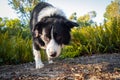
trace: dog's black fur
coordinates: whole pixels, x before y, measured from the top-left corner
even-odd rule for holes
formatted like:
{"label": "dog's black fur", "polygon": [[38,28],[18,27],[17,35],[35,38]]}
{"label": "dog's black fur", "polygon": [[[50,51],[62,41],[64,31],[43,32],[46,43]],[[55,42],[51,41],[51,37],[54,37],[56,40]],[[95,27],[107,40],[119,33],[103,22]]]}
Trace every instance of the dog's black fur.
{"label": "dog's black fur", "polygon": [[[35,29],[38,29],[39,33],[42,34],[42,24],[41,26],[42,22],[41,24],[38,22],[38,13],[44,8],[49,6],[53,6],[47,3],[42,2],[40,3],[37,5],[36,5],[31,14],[30,25],[31,33],[32,31],[33,45],[34,45],[36,50],[40,50],[40,47],[41,46],[44,46],[45,44],[41,39],[40,37],[35,37],[35,31],[34,33]],[[40,45],[40,46],[39,46],[39,45]]]}
{"label": "dog's black fur", "polygon": [[[44,9],[47,7],[51,7],[56,8],[54,7],[50,4],[43,2],[40,3],[34,8],[32,13],[31,16],[30,23],[30,27],[32,34],[33,41],[33,45],[36,50],[40,50],[41,47],[46,46],[48,45],[44,42],[46,41],[48,44],[51,39],[51,34],[53,34],[53,37],[55,41],[57,44],[62,46],[63,45],[67,45],[69,42],[71,37],[70,36],[70,32],[71,28],[75,27],[73,26],[78,26],[78,24],[74,22],[68,20],[68,18],[67,20],[65,16],[61,16],[60,14],[55,14],[57,13],[52,14],[49,16],[46,15],[45,17],[42,17],[40,21],[38,20],[39,16],[39,13]],[[44,41],[41,37],[43,29],[44,27],[45,33],[45,38]],[[51,33],[52,27],[53,29],[53,33]]]}

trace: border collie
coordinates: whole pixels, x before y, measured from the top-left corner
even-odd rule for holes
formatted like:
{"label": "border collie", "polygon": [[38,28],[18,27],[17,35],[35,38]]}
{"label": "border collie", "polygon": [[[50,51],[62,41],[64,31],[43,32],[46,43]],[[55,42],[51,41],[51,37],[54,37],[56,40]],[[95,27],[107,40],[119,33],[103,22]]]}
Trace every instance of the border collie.
{"label": "border collie", "polygon": [[32,34],[33,44],[33,53],[35,61],[36,67],[36,68],[40,68],[44,67],[44,65],[41,60],[40,49],[46,49],[46,52],[48,57],[48,61],[49,63],[53,63],[52,59],[58,57],[60,55],[62,47],[64,46],[62,45],[67,45],[69,43],[71,36],[70,37],[70,32],[71,28],[75,27],[73,26],[78,26],[78,24],[74,22],[68,20],[65,15],[63,11],[55,7],[50,4],[43,2],[41,2],[37,5],[36,5],[32,12],[30,22],[30,26]]}

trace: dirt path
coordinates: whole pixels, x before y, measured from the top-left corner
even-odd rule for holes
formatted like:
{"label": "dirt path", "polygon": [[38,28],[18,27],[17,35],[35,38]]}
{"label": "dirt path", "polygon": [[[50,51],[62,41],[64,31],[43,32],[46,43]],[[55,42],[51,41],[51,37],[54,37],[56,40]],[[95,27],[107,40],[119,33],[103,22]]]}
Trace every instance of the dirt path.
{"label": "dirt path", "polygon": [[97,55],[82,57],[80,57],[72,59],[65,59],[63,60],[57,59],[54,64],[49,64],[45,62],[45,67],[41,69],[35,69],[34,67],[34,63],[31,63],[33,62],[17,65],[10,65],[0,66],[0,80],[120,80],[120,54],[106,54],[102,55]]}

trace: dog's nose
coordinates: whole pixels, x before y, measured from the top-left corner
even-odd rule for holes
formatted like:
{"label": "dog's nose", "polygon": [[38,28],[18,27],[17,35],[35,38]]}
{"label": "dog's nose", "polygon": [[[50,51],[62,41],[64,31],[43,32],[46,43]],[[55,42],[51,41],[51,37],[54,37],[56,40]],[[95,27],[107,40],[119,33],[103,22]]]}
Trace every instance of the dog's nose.
{"label": "dog's nose", "polygon": [[57,53],[55,52],[51,54],[51,57],[55,57]]}

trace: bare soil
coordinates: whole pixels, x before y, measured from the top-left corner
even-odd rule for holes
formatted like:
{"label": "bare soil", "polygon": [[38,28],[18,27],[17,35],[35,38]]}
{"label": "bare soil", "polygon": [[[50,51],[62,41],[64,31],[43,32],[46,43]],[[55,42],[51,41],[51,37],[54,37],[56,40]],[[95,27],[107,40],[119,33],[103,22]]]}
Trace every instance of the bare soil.
{"label": "bare soil", "polygon": [[120,54],[115,53],[113,54],[100,54],[89,56],[84,56],[75,58],[63,59],[57,59],[53,61],[56,63],[51,64],[46,63],[48,62],[43,62],[45,63],[45,67],[40,69],[35,69],[35,63],[33,62],[23,64],[15,65],[8,65],[0,66],[0,80],[120,80]]}

